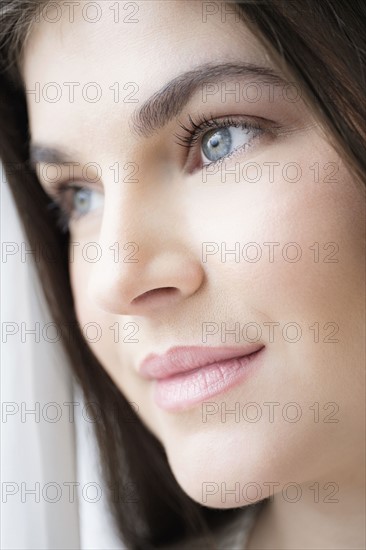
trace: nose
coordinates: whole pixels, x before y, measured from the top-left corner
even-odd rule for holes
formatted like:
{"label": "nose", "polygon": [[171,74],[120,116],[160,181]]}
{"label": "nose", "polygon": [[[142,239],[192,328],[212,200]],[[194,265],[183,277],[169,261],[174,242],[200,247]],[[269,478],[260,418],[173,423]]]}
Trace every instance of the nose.
{"label": "nose", "polygon": [[197,292],[202,286],[205,276],[199,253],[188,240],[188,233],[185,229],[183,216],[177,212],[176,201],[169,201],[169,197],[152,197],[147,194],[144,202],[141,196],[138,201],[130,197],[113,197],[108,200],[106,193],[105,204],[99,238],[99,244],[102,252],[100,260],[92,266],[87,288],[89,301],[106,312],[122,315],[134,315],[147,316],[177,305]]}

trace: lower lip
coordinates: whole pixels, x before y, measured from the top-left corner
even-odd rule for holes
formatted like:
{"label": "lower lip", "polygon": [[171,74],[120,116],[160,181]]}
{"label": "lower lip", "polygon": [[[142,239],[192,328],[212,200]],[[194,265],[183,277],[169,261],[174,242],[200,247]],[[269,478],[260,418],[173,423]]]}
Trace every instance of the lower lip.
{"label": "lower lip", "polygon": [[204,367],[181,373],[162,379],[158,379],[154,381],[154,398],[157,405],[161,408],[168,411],[176,412],[188,409],[207,399],[223,393],[246,380],[255,370],[254,367],[259,366],[265,348],[261,348],[260,350],[247,356],[218,362]]}

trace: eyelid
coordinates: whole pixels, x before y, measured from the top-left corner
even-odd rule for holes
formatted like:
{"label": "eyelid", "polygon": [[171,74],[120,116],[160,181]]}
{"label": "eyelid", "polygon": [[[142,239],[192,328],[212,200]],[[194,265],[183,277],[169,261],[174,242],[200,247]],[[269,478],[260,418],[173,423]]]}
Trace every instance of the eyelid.
{"label": "eyelid", "polygon": [[103,190],[101,186],[97,182],[93,182],[85,180],[81,178],[79,179],[75,178],[73,179],[65,178],[56,183],[54,189],[56,193],[58,189],[59,190],[74,188],[80,189],[81,188],[86,188],[101,192]]}
{"label": "eyelid", "polygon": [[[71,163],[66,165],[61,163],[54,162],[36,162],[33,170],[38,179],[39,182],[49,196],[54,196],[58,189],[68,184],[77,183],[77,184],[82,183],[84,184],[77,187],[91,187],[96,190],[103,189],[100,177],[95,177],[92,179],[88,180],[82,172],[86,166],[79,163]],[[53,178],[45,178],[45,169],[47,175],[47,167],[51,166],[56,166],[57,170],[57,177]],[[70,166],[74,166],[70,172]],[[79,165],[76,168],[75,164]]]}
{"label": "eyelid", "polygon": [[43,188],[46,194],[52,199],[57,199],[59,193],[71,188],[89,188],[98,192],[103,192],[103,186],[98,179],[98,181],[91,181],[85,180],[81,175],[80,178],[74,176],[73,178],[67,177],[61,177],[54,181],[48,181],[40,177],[38,172],[36,172],[37,177],[40,184]]}
{"label": "eyelid", "polygon": [[[72,209],[65,206],[65,199],[63,198],[67,192],[73,191],[74,193],[82,189],[86,189],[97,192],[102,195],[104,194],[101,190],[100,186],[96,187],[95,185],[89,183],[83,186],[84,180],[64,180],[57,183],[55,187],[52,191],[47,191],[50,198],[49,209],[57,211],[57,225],[63,233],[68,232],[70,221],[76,220],[84,216],[75,216]],[[80,185],[76,185],[76,183],[80,183]]]}

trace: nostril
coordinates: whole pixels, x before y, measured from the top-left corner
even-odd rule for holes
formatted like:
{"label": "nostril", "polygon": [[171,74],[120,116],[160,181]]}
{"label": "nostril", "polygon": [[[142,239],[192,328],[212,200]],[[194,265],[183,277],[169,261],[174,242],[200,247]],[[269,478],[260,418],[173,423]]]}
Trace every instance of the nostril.
{"label": "nostril", "polygon": [[132,300],[132,304],[139,304],[146,301],[158,301],[166,299],[172,297],[174,297],[180,293],[179,289],[175,287],[161,287],[163,288],[158,288],[147,291]]}

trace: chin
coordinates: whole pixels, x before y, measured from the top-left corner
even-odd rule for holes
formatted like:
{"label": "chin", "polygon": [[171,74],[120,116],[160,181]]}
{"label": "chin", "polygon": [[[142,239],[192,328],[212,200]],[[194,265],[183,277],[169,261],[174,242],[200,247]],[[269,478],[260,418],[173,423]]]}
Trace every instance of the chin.
{"label": "chin", "polygon": [[281,476],[280,462],[272,462],[271,453],[258,442],[258,446],[252,443],[245,444],[245,435],[241,430],[241,438],[239,433],[226,434],[198,433],[172,445],[165,445],[170,466],[175,477],[182,490],[192,499],[198,503],[207,507],[226,509],[240,507],[256,503],[268,497],[270,490],[268,482],[280,482],[279,488],[288,480],[288,472],[284,466]]}

